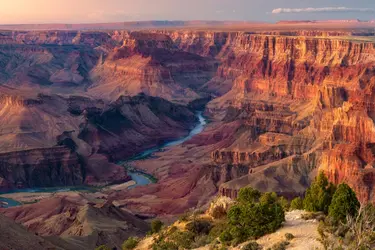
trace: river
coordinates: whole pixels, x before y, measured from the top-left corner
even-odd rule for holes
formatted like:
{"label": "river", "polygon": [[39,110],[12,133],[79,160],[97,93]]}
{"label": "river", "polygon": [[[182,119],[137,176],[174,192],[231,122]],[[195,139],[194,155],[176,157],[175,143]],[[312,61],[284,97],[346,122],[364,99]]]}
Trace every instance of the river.
{"label": "river", "polygon": [[[156,152],[158,152],[168,147],[179,145],[189,140],[194,136],[202,132],[207,122],[203,116],[201,111],[195,113],[199,120],[199,122],[190,132],[187,136],[182,138],[165,143],[157,147],[152,148],[148,149],[137,155],[131,158],[126,161],[119,162],[118,165],[127,165],[136,160],[140,160],[149,157]],[[34,188],[18,190],[11,191],[6,193],[21,193],[25,192],[29,193],[52,192],[82,191],[87,191],[91,192],[99,190],[91,187],[80,186],[82,187],[63,187],[41,188]],[[129,175],[136,184],[129,187],[129,190],[138,186],[144,186],[153,183],[152,176],[137,170],[132,170],[134,171],[129,171]],[[21,205],[21,203],[11,199],[0,197],[0,207],[9,207]]]}
{"label": "river", "polygon": [[[204,128],[207,123],[206,119],[202,116],[202,111],[198,111],[196,114],[199,120],[199,124],[196,125],[190,132],[188,136],[162,144],[162,145],[148,149],[137,155],[131,158],[126,161],[128,163],[132,161],[144,159],[152,155],[153,153],[161,151],[162,149],[167,147],[179,145],[189,140],[194,136],[202,132]],[[121,162],[122,165],[125,162]]]}
{"label": "river", "polygon": [[[202,132],[207,123],[207,122],[203,115],[202,116],[203,111],[199,111],[195,114],[198,117],[199,123],[192,129],[188,135],[182,138],[165,143],[159,146],[148,149],[124,162],[118,163],[125,166],[129,164],[133,161],[145,159],[151,156],[155,153],[159,152],[165,148],[179,145],[189,140],[194,136]],[[129,187],[129,189],[139,186],[144,186],[152,183],[152,180],[148,177],[150,176],[139,171],[130,171],[129,174],[136,183],[136,184]]]}

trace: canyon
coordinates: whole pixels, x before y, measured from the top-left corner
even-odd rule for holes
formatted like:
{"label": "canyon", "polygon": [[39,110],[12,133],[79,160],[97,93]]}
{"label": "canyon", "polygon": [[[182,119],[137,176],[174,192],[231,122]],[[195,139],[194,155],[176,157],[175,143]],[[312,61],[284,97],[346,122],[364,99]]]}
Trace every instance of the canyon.
{"label": "canyon", "polygon": [[[118,221],[131,221],[141,234],[147,229],[139,218],[176,216],[187,210],[205,207],[216,194],[235,198],[240,188],[251,186],[263,192],[274,191],[287,197],[301,196],[319,171],[324,171],[333,183],[346,182],[353,188],[362,202],[375,202],[375,115],[375,44],[373,28],[370,23],[360,27],[332,27],[310,26],[304,30],[302,24],[287,24],[295,29],[274,28],[278,25],[259,26],[253,29],[215,28],[150,28],[140,31],[113,30],[87,31],[62,30],[46,31],[0,30],[0,191],[39,187],[92,185],[99,188],[132,180],[126,167],[131,167],[154,177],[157,181],[149,185],[117,190],[105,189],[92,193],[57,194],[32,204],[3,209],[0,212],[42,236],[85,237],[96,230],[82,227],[87,219],[102,232],[90,244],[99,245],[109,238],[114,239],[110,244],[118,247],[122,238],[132,236],[125,229],[118,231]],[[166,143],[187,136],[198,123],[197,110],[208,120],[204,128],[179,144]],[[134,157],[145,151],[162,145],[167,145],[144,157]],[[65,222],[58,232],[50,226],[61,219]],[[43,209],[57,206],[65,217]],[[105,228],[96,220],[113,223],[115,228]],[[34,210],[45,211],[32,219]],[[104,214],[100,219],[92,217],[92,213]],[[127,214],[113,218],[112,214]]]}

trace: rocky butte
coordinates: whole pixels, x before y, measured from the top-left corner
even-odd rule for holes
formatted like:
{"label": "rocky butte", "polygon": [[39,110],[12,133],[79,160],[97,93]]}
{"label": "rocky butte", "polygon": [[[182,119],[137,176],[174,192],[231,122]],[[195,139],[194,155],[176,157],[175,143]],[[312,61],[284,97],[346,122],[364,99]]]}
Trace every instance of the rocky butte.
{"label": "rocky butte", "polygon": [[[235,26],[231,28],[175,28],[134,31],[117,30],[101,31],[0,31],[0,191],[18,188],[91,185],[102,186],[127,182],[130,178],[125,168],[116,163],[167,141],[186,136],[198,122],[195,112],[204,106],[204,115],[210,122],[201,133],[180,145],[168,147],[150,157],[132,162],[132,166],[157,178],[157,183],[132,189],[107,190],[84,196],[62,196],[47,198],[35,204],[1,210],[4,214],[43,236],[55,235],[86,236],[96,229],[84,227],[86,221],[97,226],[93,213],[98,213],[117,225],[118,221],[126,221],[131,225],[120,232],[111,227],[94,239],[98,244],[115,235],[130,235],[127,231],[133,227],[140,228],[134,235],[146,231],[145,225],[133,216],[177,215],[188,209],[205,206],[217,194],[235,198],[239,189],[249,185],[262,191],[274,191],[290,197],[302,194],[318,171],[323,170],[334,183],[347,182],[356,192],[361,201],[374,203],[375,164],[375,43],[372,24],[368,23],[363,27],[341,26],[335,23],[332,27],[313,23],[291,29],[294,24]],[[43,207],[57,207],[66,214],[60,218],[56,212],[38,214],[34,222],[32,210]],[[66,221],[60,229],[51,227],[54,221]],[[71,242],[49,242],[45,245],[73,244]],[[115,236],[112,243],[118,246],[119,242]],[[28,236],[35,242],[40,238]],[[25,233],[17,228],[18,233]]]}

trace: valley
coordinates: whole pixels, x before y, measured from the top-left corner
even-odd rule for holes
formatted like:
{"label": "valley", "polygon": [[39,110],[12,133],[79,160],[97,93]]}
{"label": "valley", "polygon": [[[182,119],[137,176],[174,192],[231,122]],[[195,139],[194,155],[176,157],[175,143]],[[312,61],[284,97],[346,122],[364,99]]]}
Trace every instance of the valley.
{"label": "valley", "polygon": [[119,248],[124,239],[130,236],[143,236],[148,230],[147,219],[158,218],[171,222],[186,211],[205,209],[217,195],[235,199],[240,189],[250,186],[264,192],[274,192],[290,199],[303,194],[320,170],[335,184],[345,182],[354,190],[361,202],[375,202],[375,129],[374,116],[375,58],[374,27],[368,22],[362,27],[332,25],[328,27],[281,24],[245,26],[239,29],[227,26],[190,28],[151,28],[140,30],[113,29],[92,31],[58,30],[0,30],[0,192],[2,208],[1,213],[23,225],[30,231],[44,237],[58,236],[65,241],[47,242],[68,249],[90,249],[105,243]]}

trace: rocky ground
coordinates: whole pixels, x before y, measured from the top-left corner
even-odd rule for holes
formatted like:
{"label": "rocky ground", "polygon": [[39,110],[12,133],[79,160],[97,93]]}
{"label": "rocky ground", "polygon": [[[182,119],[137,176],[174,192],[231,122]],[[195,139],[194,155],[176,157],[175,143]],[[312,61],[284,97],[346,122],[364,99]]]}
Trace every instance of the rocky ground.
{"label": "rocky ground", "polygon": [[[267,249],[271,247],[275,244],[280,242],[285,241],[285,233],[292,233],[295,237],[290,243],[287,247],[288,250],[311,250],[324,249],[323,246],[318,239],[319,239],[319,235],[317,229],[319,223],[315,220],[305,220],[301,218],[302,214],[306,212],[300,210],[294,210],[296,211],[287,212],[285,218],[286,220],[282,228],[281,228],[274,233],[264,236],[257,240],[257,243],[261,245],[263,249]],[[151,249],[153,242],[153,237],[147,237],[141,241],[135,250],[144,250]],[[230,247],[227,249],[239,250],[249,242],[246,242],[236,247]],[[203,250],[209,250],[212,246],[209,245],[202,247],[196,249]]]}
{"label": "rocky ground", "polygon": [[256,241],[266,249],[279,242],[285,240],[285,233],[291,233],[296,237],[290,241],[290,245],[288,245],[287,249],[294,250],[312,250],[323,249],[323,246],[318,239],[320,237],[318,233],[317,228],[319,223],[315,220],[305,220],[301,218],[304,211],[294,210],[296,211],[287,212],[285,217],[286,221],[283,227],[273,234],[267,235]]}

